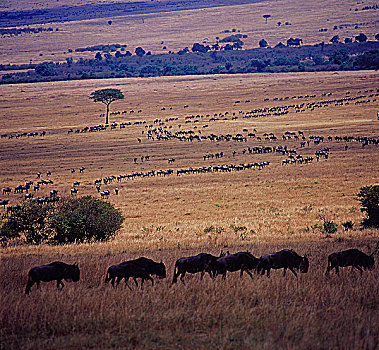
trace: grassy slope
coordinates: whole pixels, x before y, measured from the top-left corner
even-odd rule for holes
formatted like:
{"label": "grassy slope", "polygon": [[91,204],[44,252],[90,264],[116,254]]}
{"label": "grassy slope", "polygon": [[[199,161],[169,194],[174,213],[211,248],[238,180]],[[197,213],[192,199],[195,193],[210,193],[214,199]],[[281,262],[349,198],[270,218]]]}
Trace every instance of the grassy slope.
{"label": "grassy slope", "polygon": [[[148,121],[175,117],[179,119],[165,124],[173,129],[195,130],[195,125],[204,133],[235,133],[256,128],[259,136],[273,131],[279,137],[286,131],[304,131],[305,135],[361,135],[378,137],[377,102],[364,91],[377,88],[378,72],[343,72],[336,74],[326,73],[163,78],[28,84],[2,87],[0,99],[0,129],[2,133],[47,130],[46,138],[0,139],[1,186],[15,186],[50,170],[54,184],[61,195],[68,195],[73,181],[81,181],[80,194],[97,194],[90,182],[99,177],[147,170],[268,160],[272,163],[269,168],[236,173],[142,179],[110,185],[120,187],[120,196],[110,196],[110,201],[122,209],[127,219],[118,238],[110,243],[52,247],[48,246],[31,247],[19,246],[2,249],[0,292],[3,307],[1,311],[1,343],[3,348],[165,348],[298,348],[375,349],[378,345],[378,268],[361,276],[358,272],[343,271],[341,278],[324,276],[327,254],[352,247],[370,253],[378,236],[377,230],[343,232],[340,227],[337,235],[328,238],[312,225],[322,223],[323,216],[340,224],[349,219],[357,225],[362,216],[355,195],[361,186],[378,182],[378,147],[369,146],[363,150],[359,143],[350,143],[348,151],[343,151],[344,143],[326,142],[320,146],[312,144],[300,153],[309,155],[324,145],[332,148],[329,160],[305,166],[281,167],[281,155],[242,155],[243,148],[274,143],[252,140],[247,143],[191,143],[147,141],[142,135],[143,125],[99,133],[67,135],[67,129],[102,123],[103,106],[87,100],[91,91],[105,87],[118,87],[126,93],[126,100],[112,104],[113,111],[143,110],[139,113],[111,116],[112,121]],[[304,37],[308,43],[330,40],[333,24],[371,22],[356,30],[350,27],[336,33],[342,37],[356,35],[360,29],[367,34],[375,34],[371,18],[375,12],[348,12],[357,5],[354,1],[341,4],[278,1],[276,9],[269,3],[223,10],[218,9],[155,15],[145,19],[146,26],[134,17],[114,19],[112,26],[105,26],[105,20],[58,25],[63,30],[50,37],[43,35],[0,39],[1,63],[46,60],[47,55],[53,59],[64,59],[68,48],[118,42],[159,51],[161,39],[165,41],[169,50],[176,50],[208,36],[215,37],[223,30],[235,27],[250,35],[246,45],[256,46],[261,36],[274,43],[292,36]],[[283,278],[280,271],[274,271],[271,278],[239,279],[238,274],[230,274],[225,282],[188,277],[187,286],[169,287],[175,259],[204,251],[218,254],[221,248],[235,251],[249,249],[257,256],[288,247],[309,255],[311,267],[308,275],[301,275],[298,285],[291,274]],[[165,261],[169,279],[133,292],[123,286],[116,290],[103,285],[105,270],[109,265],[142,255]],[[292,100],[296,103],[345,97],[348,90],[352,96],[365,95],[369,103],[325,107],[277,117],[210,122],[205,114],[245,111],[260,107],[287,104],[272,99],[316,94],[315,98],[303,98]],[[78,261],[82,272],[81,281],[76,285],[68,283],[62,292],[57,292],[53,283],[43,284],[26,299],[23,293],[28,270],[33,266],[55,260]],[[224,160],[203,162],[201,155],[222,151],[226,154]],[[185,124],[185,115],[205,115],[197,123]],[[133,158],[149,154],[151,161],[134,164]],[[299,148],[299,143],[293,139],[276,143]],[[277,20],[291,22],[292,26],[276,28]],[[87,167],[83,174],[71,173],[70,168]],[[220,233],[203,231],[212,226],[225,229]],[[271,13],[273,17],[265,26],[262,13]],[[9,198],[13,205],[21,200],[21,196],[12,194]],[[327,34],[317,32],[321,27],[329,27]],[[177,162],[169,166],[166,160],[175,157]],[[246,230],[235,232],[235,226],[246,226]],[[48,194],[51,188],[47,187],[39,195]],[[332,93],[331,97],[322,97],[323,93]],[[235,104],[236,100],[252,102]]]}
{"label": "grassy slope", "polygon": [[[31,58],[34,63],[46,61],[64,61],[66,57],[89,57],[93,58],[94,54],[69,53],[68,50],[100,44],[126,43],[132,53],[136,47],[140,46],[153,53],[160,53],[182,49],[187,46],[192,47],[193,42],[200,42],[206,37],[213,43],[216,37],[223,37],[222,31],[234,28],[249,36],[244,41],[246,48],[258,47],[259,40],[265,38],[272,46],[291,37],[302,37],[304,44],[314,44],[323,41],[328,42],[336,33],[342,39],[355,36],[363,31],[371,41],[377,32],[376,25],[375,10],[361,11],[355,12],[356,2],[351,0],[331,5],[330,0],[324,0],[316,3],[297,0],[283,1],[270,1],[254,4],[175,12],[165,12],[143,16],[143,22],[141,15],[112,18],[112,26],[107,25],[108,18],[84,21],[46,24],[47,27],[59,28],[58,32],[19,36],[10,38],[4,37],[0,38],[0,63],[28,63]],[[266,25],[262,15],[268,13],[272,16]],[[291,25],[276,26],[278,21],[291,23]],[[341,29],[333,30],[334,25],[348,25]],[[367,1],[364,6],[374,5],[375,1]],[[318,32],[322,28],[327,28],[328,32]],[[163,45],[168,48],[163,51]]]}
{"label": "grassy slope", "polygon": [[[197,123],[184,124],[185,116],[198,113],[204,116],[196,126],[209,125],[202,133],[238,133],[244,128],[257,129],[257,135],[272,132],[279,136],[286,131],[304,130],[305,135],[378,135],[375,103],[334,106],[277,117],[208,122],[205,114],[222,113],[280,104],[272,99],[287,96],[317,94],[312,100],[323,100],[322,93],[332,93],[331,98],[362,95],[376,86],[377,72],[345,72],[338,74],[329,73],[166,78],[38,84],[5,87],[1,107],[5,114],[0,128],[9,133],[16,131],[48,130],[45,138],[1,139],[2,165],[1,184],[13,186],[35,177],[36,172],[51,170],[55,186],[61,195],[68,194],[72,181],[81,180],[80,194],[97,194],[90,182],[99,177],[144,170],[168,168],[167,158],[176,157],[175,168],[223,163],[232,164],[253,161],[270,160],[272,164],[262,171],[253,170],[237,173],[143,179],[107,186],[111,190],[118,185],[121,195],[110,197],[110,201],[122,209],[127,219],[124,228],[115,241],[102,244],[55,247],[18,247],[2,249],[1,288],[3,304],[2,333],[4,348],[68,348],[87,347],[183,348],[196,347],[248,348],[254,345],[260,348],[375,348],[377,344],[377,270],[361,275],[344,271],[341,278],[324,276],[327,254],[354,246],[366,252],[371,251],[378,236],[377,230],[342,232],[341,227],[335,236],[327,239],[318,229],[306,229],[326,217],[339,223],[352,219],[357,225],[362,215],[354,195],[361,186],[378,182],[378,147],[370,146],[363,151],[359,143],[350,143],[348,152],[343,151],[344,143],[325,142],[332,150],[329,160],[305,166],[282,167],[280,155],[242,155],[242,148],[269,143],[252,140],[247,143],[190,143],[149,141],[142,137],[142,144],[136,141],[144,127],[140,125],[103,133],[67,135],[67,128],[98,124],[104,120],[97,117],[104,107],[86,99],[92,89],[108,86],[118,87],[127,93],[127,100],[113,104],[112,110],[142,109],[141,113],[112,116],[112,121],[145,120],[150,123],[156,118],[179,117],[166,125],[177,131],[179,122],[184,130],[193,130]],[[293,275],[282,278],[281,272],[274,272],[271,278],[239,279],[238,274],[229,275],[226,282],[188,277],[188,284],[169,288],[175,259],[204,251],[218,253],[220,249],[235,251],[249,249],[257,256],[288,247],[310,255],[311,271],[297,283]],[[102,282],[107,266],[142,255],[165,261],[169,279],[133,292],[124,287],[114,290]],[[82,270],[81,282],[75,285],[67,284],[63,292],[57,292],[53,283],[43,285],[26,299],[23,294],[27,272],[33,266],[55,260],[78,261]],[[202,154],[224,150],[225,158],[220,161],[202,161]],[[132,158],[148,154],[152,159],[135,165]],[[71,174],[69,168],[87,167],[83,174]],[[311,155],[319,147],[311,144],[302,154]],[[298,141],[277,141],[299,149]],[[205,232],[212,225],[225,230]],[[9,198],[16,204],[20,196],[12,194]],[[235,232],[235,226],[246,226],[246,230]],[[234,105],[235,100],[252,102]]]}

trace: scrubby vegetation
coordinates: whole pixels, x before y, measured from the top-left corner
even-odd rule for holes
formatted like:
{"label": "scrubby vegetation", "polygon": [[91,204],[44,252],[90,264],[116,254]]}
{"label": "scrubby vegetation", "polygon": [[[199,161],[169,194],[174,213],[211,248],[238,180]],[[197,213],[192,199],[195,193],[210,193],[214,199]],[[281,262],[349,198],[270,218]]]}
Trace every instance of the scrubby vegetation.
{"label": "scrubby vegetation", "polygon": [[[64,63],[45,62],[34,66],[34,70],[23,72],[15,72],[3,75],[0,84],[45,81],[134,77],[161,76],[197,74],[272,72],[283,72],[347,70],[379,69],[379,43],[375,41],[367,42],[357,42],[345,44],[337,42],[330,44],[305,45],[298,47],[289,47],[300,45],[301,39],[289,39],[286,45],[277,45],[273,48],[269,48],[267,42],[263,39],[259,42],[260,48],[247,50],[239,50],[243,44],[237,35],[222,40],[238,40],[224,46],[216,45],[211,46],[195,43],[190,50],[185,48],[175,53],[154,55],[150,51],[146,52],[142,47],[136,47],[134,56],[129,50],[122,53],[123,46],[118,44],[95,46],[79,50],[87,50],[92,51],[96,48],[103,50],[97,51],[93,59],[85,59],[81,58],[76,61],[68,57]],[[19,66],[7,66],[3,68],[17,70]],[[110,53],[116,49],[115,55]]]}
{"label": "scrubby vegetation", "polygon": [[17,207],[13,207],[9,214],[3,214],[0,230],[0,236],[1,242],[5,245],[11,242],[25,242],[30,244],[51,243],[75,243],[95,241],[104,241],[112,238],[121,227],[123,220],[124,220],[120,211],[114,208],[113,204],[88,196],[77,198],[62,199],[59,204],[49,203],[38,203],[32,200],[27,200]]}
{"label": "scrubby vegetation", "polygon": [[[34,34],[44,32],[53,32],[54,30],[52,27],[46,28],[40,27],[36,28],[28,27],[24,27],[22,28],[0,28],[0,35],[3,36],[17,36],[25,33],[28,34]],[[58,28],[54,29],[57,31],[59,30]]]}
{"label": "scrubby vegetation", "polygon": [[366,186],[361,188],[359,193],[357,195],[360,202],[362,206],[361,211],[366,213],[367,217],[361,221],[361,225],[364,227],[379,227],[379,185],[372,185]]}

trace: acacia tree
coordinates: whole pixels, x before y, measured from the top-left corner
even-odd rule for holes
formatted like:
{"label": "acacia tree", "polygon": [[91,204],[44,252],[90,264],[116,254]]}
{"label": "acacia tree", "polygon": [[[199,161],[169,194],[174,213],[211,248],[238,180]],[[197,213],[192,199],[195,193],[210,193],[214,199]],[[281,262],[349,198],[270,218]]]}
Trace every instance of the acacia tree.
{"label": "acacia tree", "polygon": [[266,21],[266,24],[268,19],[268,18],[272,17],[270,16],[272,15],[266,14],[262,16]]}
{"label": "acacia tree", "polygon": [[124,96],[122,92],[118,89],[100,89],[102,90],[97,90],[91,93],[90,97],[89,98],[94,100],[94,102],[101,102],[105,104],[106,106],[106,119],[105,123],[108,124],[109,122],[109,107],[111,103],[117,100],[125,99],[124,98]]}

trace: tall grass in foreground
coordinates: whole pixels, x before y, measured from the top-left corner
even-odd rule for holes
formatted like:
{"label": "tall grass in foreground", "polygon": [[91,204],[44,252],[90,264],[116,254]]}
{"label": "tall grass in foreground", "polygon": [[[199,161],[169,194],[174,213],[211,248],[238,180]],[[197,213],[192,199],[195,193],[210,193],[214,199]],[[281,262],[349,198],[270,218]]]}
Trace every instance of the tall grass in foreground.
{"label": "tall grass in foreground", "polygon": [[[116,289],[104,284],[105,271],[109,265],[141,255],[137,252],[106,254],[106,245],[95,250],[96,254],[72,249],[72,254],[46,250],[45,254],[34,254],[2,258],[1,268],[1,293],[2,307],[1,328],[2,348],[9,349],[135,348],[142,349],[198,348],[243,349],[251,348],[266,349],[280,348],[289,349],[377,349],[379,344],[379,316],[378,309],[379,301],[378,268],[362,274],[345,268],[339,278],[333,274],[328,278],[324,275],[327,257],[331,252],[356,247],[366,252],[374,246],[374,242],[365,240],[354,241],[330,242],[294,243],[289,246],[301,254],[309,253],[310,269],[309,274],[299,275],[298,282],[290,271],[284,279],[281,271],[273,271],[271,278],[257,276],[253,281],[246,275],[240,278],[238,273],[228,274],[225,282],[219,278],[213,282],[207,275],[201,282],[198,275],[185,277],[186,285],[181,283],[171,286],[173,265],[179,257],[197,254],[199,250],[150,251],[142,254],[157,260],[163,259],[167,268],[168,276],[166,280],[157,281],[153,288],[149,281],[143,290],[134,287],[132,292],[122,284]],[[54,283],[42,283],[39,290],[33,287],[29,297],[24,294],[27,272],[33,266],[58,259],[70,262],[78,261],[81,268],[81,281],[77,283],[67,283],[63,291],[57,291]],[[253,245],[249,247],[256,256],[288,247],[272,244]],[[244,249],[237,246],[228,248],[233,252]]]}

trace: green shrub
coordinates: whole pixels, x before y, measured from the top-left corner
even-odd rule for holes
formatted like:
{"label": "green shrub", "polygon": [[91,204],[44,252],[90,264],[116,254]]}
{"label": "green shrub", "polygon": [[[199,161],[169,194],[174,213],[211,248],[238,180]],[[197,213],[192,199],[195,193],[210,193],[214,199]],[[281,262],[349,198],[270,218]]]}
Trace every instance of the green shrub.
{"label": "green shrub", "polygon": [[379,185],[373,185],[375,186],[369,185],[371,186],[366,186],[361,188],[359,193],[357,195],[358,199],[362,206],[361,211],[367,213],[367,217],[362,220],[361,225],[364,227],[379,227]]}
{"label": "green shrub", "polygon": [[346,48],[342,48],[338,50],[337,50],[330,54],[329,59],[329,61],[330,63],[342,65],[343,64],[347,64],[349,60],[349,54]]}
{"label": "green shrub", "polygon": [[111,204],[95,198],[91,196],[84,196],[86,197],[62,199],[58,204],[48,203],[41,204],[31,200],[25,201],[18,207],[14,209],[7,215],[3,215],[0,228],[0,240],[3,245],[9,243],[10,241],[20,239],[29,244],[39,244],[44,242],[51,243],[77,243],[91,241],[102,241],[107,240],[114,236],[121,227],[124,219],[120,211]]}
{"label": "green shrub", "polygon": [[328,234],[335,234],[333,233],[337,232],[337,225],[334,221],[330,220],[328,220],[324,219],[322,228],[322,232]]}
{"label": "green shrub", "polygon": [[44,204],[39,204],[36,202],[29,200],[12,210],[8,216],[3,217],[0,233],[0,238],[3,244],[10,240],[24,237],[25,241],[30,244],[39,244],[47,240],[52,236],[48,226],[48,218],[52,208],[52,204],[48,203]]}
{"label": "green shrub", "polygon": [[95,198],[91,196],[86,196],[75,199],[67,199],[62,201],[51,219],[51,226],[55,231],[53,241],[57,243],[68,243],[92,241],[102,241],[107,240],[114,236],[121,227],[124,219],[120,211],[107,202]]}

